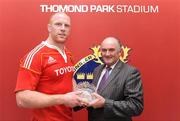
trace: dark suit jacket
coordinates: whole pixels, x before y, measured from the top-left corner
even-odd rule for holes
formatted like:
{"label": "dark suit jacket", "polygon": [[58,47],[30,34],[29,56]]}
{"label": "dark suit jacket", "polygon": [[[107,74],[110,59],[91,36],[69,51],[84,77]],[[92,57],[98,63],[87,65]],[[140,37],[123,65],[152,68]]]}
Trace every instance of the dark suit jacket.
{"label": "dark suit jacket", "polygon": [[[105,98],[105,104],[103,108],[98,108],[96,109],[92,108],[88,108],[88,117],[89,121],[132,121],[131,117],[139,115],[143,110],[143,91],[141,79],[139,71],[133,67],[129,65],[124,63],[119,60],[118,62],[112,71],[109,77],[109,82],[105,88],[99,92],[97,93],[99,94]],[[94,77],[93,84],[96,86],[100,77],[102,71],[105,66],[106,65],[100,65],[93,71]]]}

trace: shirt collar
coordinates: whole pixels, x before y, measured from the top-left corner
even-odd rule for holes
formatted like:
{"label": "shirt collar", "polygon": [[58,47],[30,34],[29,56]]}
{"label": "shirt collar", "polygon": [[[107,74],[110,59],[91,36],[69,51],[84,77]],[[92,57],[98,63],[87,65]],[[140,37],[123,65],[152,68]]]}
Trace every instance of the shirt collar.
{"label": "shirt collar", "polygon": [[[116,63],[110,66],[111,70],[115,67],[119,60],[117,60]],[[108,65],[104,66],[107,67],[107,66]]]}

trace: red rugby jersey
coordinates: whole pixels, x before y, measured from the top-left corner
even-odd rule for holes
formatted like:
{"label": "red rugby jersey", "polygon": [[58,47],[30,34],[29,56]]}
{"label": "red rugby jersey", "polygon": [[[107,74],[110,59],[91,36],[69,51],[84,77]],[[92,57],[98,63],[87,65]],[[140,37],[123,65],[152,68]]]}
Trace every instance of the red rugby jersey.
{"label": "red rugby jersey", "polygon": [[[71,53],[65,49],[65,53],[63,54],[58,48],[58,47],[51,45],[44,41],[43,42],[30,51],[26,56],[21,59],[20,63],[20,67],[18,75],[16,87],[15,92],[22,90],[33,90],[44,93],[49,94],[64,94],[72,91],[72,85],[73,71],[74,71]],[[33,121],[72,121],[72,109],[63,105],[56,105],[58,106],[46,107],[48,108],[34,109],[33,112]]]}

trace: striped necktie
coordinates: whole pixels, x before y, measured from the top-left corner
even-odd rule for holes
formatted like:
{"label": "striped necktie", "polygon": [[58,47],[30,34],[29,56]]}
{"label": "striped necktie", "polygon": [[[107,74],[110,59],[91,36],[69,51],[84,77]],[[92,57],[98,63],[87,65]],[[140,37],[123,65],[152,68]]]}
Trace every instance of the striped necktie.
{"label": "striped necktie", "polygon": [[111,69],[110,67],[106,67],[106,70],[100,82],[98,89],[98,91],[100,91],[107,85],[108,81],[109,73]]}

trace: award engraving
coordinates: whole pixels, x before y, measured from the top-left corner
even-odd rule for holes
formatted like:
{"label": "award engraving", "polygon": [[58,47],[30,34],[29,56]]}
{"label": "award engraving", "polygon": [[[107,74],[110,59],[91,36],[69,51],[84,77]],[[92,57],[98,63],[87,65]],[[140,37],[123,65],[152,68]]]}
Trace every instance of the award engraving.
{"label": "award engraving", "polygon": [[80,96],[84,101],[89,102],[93,101],[95,98],[92,94],[93,93],[94,93],[96,88],[95,87],[94,85],[89,83],[88,81],[86,81],[78,83],[75,89],[77,91],[81,91],[82,93],[81,92]]}

